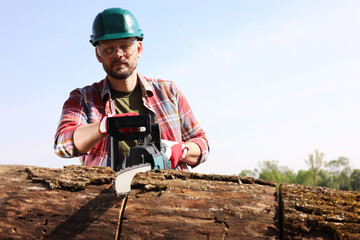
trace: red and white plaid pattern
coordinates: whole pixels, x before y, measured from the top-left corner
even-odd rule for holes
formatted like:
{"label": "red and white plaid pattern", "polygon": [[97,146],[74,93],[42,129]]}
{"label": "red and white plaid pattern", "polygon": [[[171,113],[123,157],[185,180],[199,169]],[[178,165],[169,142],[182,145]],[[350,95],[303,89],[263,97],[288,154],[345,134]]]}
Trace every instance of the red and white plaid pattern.
{"label": "red and white plaid pattern", "polygon": [[[104,114],[112,115],[117,113],[115,111],[115,106],[110,96],[109,80],[105,79],[90,86],[73,90],[64,105],[58,128],[56,132],[54,149],[56,154],[62,157],[67,158],[79,156],[82,164],[100,166],[110,166],[110,137],[107,137],[99,142],[92,150],[85,154],[78,154],[74,146],[73,139],[74,130],[81,125],[95,122],[99,122]],[[163,80],[147,78],[138,74],[138,80],[142,90],[144,106],[149,109],[149,113],[153,122],[158,122],[161,130],[161,138],[171,141],[183,142],[190,141],[194,142],[201,148],[201,155],[199,163],[197,165],[207,160],[209,151],[208,142],[204,132],[195,117],[185,97],[173,82]],[[187,171],[187,165],[186,164],[179,164],[179,170]]]}

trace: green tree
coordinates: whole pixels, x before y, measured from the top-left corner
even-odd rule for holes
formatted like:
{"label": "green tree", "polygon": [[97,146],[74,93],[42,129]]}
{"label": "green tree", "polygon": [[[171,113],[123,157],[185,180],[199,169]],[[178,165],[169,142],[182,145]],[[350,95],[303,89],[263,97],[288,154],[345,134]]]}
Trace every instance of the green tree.
{"label": "green tree", "polygon": [[277,183],[277,184],[284,183],[294,183],[295,181],[295,177],[293,172],[289,171],[285,173],[282,173],[277,170],[274,170],[270,171],[262,171],[259,176],[259,178],[265,180],[269,181],[273,181]]}
{"label": "green tree", "polygon": [[319,153],[319,151],[317,150],[315,150],[315,154],[312,154],[312,153],[308,155],[308,159],[304,161],[309,165],[309,170],[313,171],[312,172],[313,183],[315,187],[317,184],[317,179],[321,168],[325,165],[325,161],[323,160],[324,154],[325,153]]}
{"label": "green tree", "polygon": [[337,158],[339,159],[331,160],[331,161],[327,163],[327,168],[328,168],[331,175],[331,179],[330,181],[332,182],[329,187],[334,187],[338,189],[345,190],[349,190],[351,189],[350,180],[350,176],[352,171],[350,165],[350,160],[345,157],[341,156]]}
{"label": "green tree", "polygon": [[256,169],[254,171],[246,169],[244,171],[243,169],[239,175],[240,176],[245,176],[257,178],[257,174],[258,176]]}
{"label": "green tree", "polygon": [[279,165],[278,161],[274,160],[270,160],[272,161],[263,161],[259,163],[260,172],[259,174],[259,178],[265,180],[269,181],[273,181],[279,184],[284,182],[289,183],[295,183],[296,176],[295,176],[294,172],[289,169],[288,167],[284,166],[279,166]]}
{"label": "green tree", "polygon": [[355,169],[352,173],[350,177],[350,181],[351,189],[355,191],[360,191],[360,169]]}
{"label": "green tree", "polygon": [[317,186],[321,186],[331,188],[335,188],[337,187],[336,183],[334,183],[332,176],[329,171],[322,169],[319,172],[317,180]]}
{"label": "green tree", "polygon": [[267,171],[279,170],[280,169],[279,164],[280,163],[276,160],[270,160],[272,161],[267,160],[266,161],[262,161],[258,163],[260,171],[260,172]]}
{"label": "green tree", "polygon": [[294,183],[306,186],[314,186],[313,176],[314,174],[312,170],[299,170],[296,176],[296,182]]}
{"label": "green tree", "polygon": [[307,186],[322,186],[331,188],[335,188],[343,190],[351,190],[360,191],[360,169],[355,169],[353,172],[350,166],[350,161],[348,158],[341,156],[334,160],[327,162],[324,159],[324,153],[320,153],[317,149],[315,152],[308,155],[308,159],[304,159],[310,168],[307,170],[299,170],[297,174],[285,166],[280,166],[278,161],[274,160],[268,161],[262,161],[258,163],[259,168],[252,171],[250,170],[244,170],[238,175],[256,177],[264,180],[276,182],[278,186],[282,182],[289,183],[294,183]]}

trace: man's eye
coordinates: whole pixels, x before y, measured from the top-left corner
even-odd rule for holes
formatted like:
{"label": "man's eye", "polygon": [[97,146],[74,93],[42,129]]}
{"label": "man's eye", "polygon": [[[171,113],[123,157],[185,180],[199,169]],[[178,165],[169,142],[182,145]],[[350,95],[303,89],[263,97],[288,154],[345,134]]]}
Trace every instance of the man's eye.
{"label": "man's eye", "polygon": [[124,50],[130,49],[132,45],[133,44],[123,44],[125,45],[121,45],[120,48]]}
{"label": "man's eye", "polygon": [[104,52],[102,53],[109,54],[113,53],[115,48],[107,48],[102,51]]}

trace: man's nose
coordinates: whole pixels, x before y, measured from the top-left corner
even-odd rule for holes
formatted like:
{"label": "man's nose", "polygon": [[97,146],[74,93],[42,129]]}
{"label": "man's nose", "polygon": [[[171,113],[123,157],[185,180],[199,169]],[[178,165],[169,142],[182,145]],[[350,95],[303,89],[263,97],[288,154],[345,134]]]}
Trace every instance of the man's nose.
{"label": "man's nose", "polygon": [[114,54],[114,56],[121,58],[124,54],[124,52],[121,48],[117,48]]}

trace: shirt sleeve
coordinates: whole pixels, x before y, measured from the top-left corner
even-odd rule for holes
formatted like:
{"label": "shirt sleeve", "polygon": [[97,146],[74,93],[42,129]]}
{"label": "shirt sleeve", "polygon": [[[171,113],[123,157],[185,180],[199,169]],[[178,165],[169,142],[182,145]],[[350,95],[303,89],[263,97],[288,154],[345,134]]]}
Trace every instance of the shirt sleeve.
{"label": "shirt sleeve", "polygon": [[77,128],[81,125],[87,123],[87,118],[85,105],[83,103],[83,99],[79,88],[70,93],[70,96],[64,104],[61,116],[57,130],[55,135],[54,148],[56,154],[61,157],[65,158],[69,158],[78,156],[83,155],[78,153],[74,145],[73,138],[74,133]]}
{"label": "shirt sleeve", "polygon": [[181,129],[183,141],[188,141],[196,143],[199,147],[201,151],[201,155],[197,164],[190,166],[193,168],[204,162],[208,159],[209,149],[209,144],[204,131],[197,120],[188,102],[185,97],[179,89],[177,89],[177,93],[178,109],[180,120],[181,125]]}

